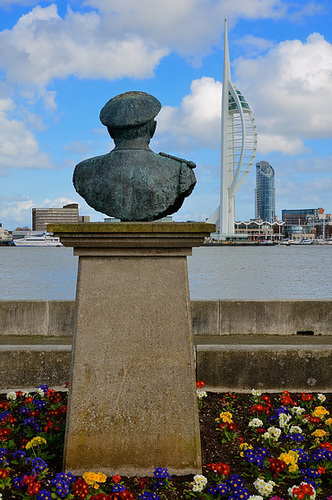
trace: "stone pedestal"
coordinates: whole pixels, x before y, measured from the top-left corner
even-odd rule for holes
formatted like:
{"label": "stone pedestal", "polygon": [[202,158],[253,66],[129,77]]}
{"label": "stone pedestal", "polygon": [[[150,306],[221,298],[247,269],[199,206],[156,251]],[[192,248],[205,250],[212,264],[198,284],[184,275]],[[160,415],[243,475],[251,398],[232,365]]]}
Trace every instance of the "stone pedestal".
{"label": "stone pedestal", "polygon": [[202,244],[204,237],[214,230],[214,225],[201,223],[85,223],[83,224],[49,225],[48,230],[59,236],[64,246],[74,246],[74,254],[79,256],[76,304],[76,319],[64,455],[64,468],[78,475],[90,470],[111,475],[140,476],[151,475],[155,467],[167,467],[171,474],[182,475],[201,472],[201,456],[193,354],[187,265],[186,256],[191,254],[191,248]]}

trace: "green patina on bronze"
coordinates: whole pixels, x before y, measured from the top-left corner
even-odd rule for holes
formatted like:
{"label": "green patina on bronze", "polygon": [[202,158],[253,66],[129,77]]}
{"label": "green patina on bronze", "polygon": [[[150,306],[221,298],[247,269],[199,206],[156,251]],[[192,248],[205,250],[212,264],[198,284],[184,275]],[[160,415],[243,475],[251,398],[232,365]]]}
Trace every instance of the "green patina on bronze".
{"label": "green patina on bronze", "polygon": [[108,154],[87,159],[79,163],[75,168],[73,178],[73,183],[76,190],[92,208],[100,212],[124,221],[150,221],[159,220],[178,211],[186,198],[193,191],[196,181],[193,169],[196,165],[192,162],[166,153],[155,154],[148,145],[156,129],[156,123],[154,119],[160,110],[161,104],[155,97],[143,92],[131,91],[119,95],[108,101],[101,111],[100,120],[106,127],[115,144],[115,148]]}
{"label": "green patina on bronze", "polygon": [[47,231],[55,234],[82,233],[100,233],[104,234],[111,233],[191,233],[200,233],[209,234],[215,231],[215,225],[202,222],[195,222],[191,223],[185,222],[135,222],[113,223],[97,223],[59,224],[47,224]]}

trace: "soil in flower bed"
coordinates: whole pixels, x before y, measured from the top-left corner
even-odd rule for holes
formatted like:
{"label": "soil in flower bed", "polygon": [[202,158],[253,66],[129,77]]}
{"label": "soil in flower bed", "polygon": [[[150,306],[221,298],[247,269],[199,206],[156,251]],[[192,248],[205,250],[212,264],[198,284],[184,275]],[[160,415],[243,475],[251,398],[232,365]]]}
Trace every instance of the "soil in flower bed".
{"label": "soil in flower bed", "polygon": [[[264,497],[268,500],[276,495],[285,500],[289,499],[288,489],[305,481],[316,481],[317,491],[316,500],[326,500],[332,493],[332,449],[331,440],[332,394],[325,394],[325,400],[317,394],[282,393],[270,394],[207,393],[206,397],[199,399],[200,426],[203,468],[202,473],[207,479],[208,483],[202,492],[192,492],[193,476],[172,476],[168,488],[156,487],[156,478],[130,478],[122,477],[121,481],[129,492],[133,493],[135,499],[145,491],[154,491],[161,499],[178,500],[190,497],[228,500],[230,494],[220,496],[209,493],[209,488],[221,483],[226,483],[230,476],[235,475],[241,476],[250,495],[262,494],[252,485],[259,476],[266,481],[273,480],[276,484],[272,493]],[[15,477],[27,474],[31,471],[31,464],[26,464],[24,460],[11,460],[15,450],[24,450],[28,457],[34,457],[30,450],[25,449],[26,444],[35,436],[41,436],[47,440],[48,446],[36,447],[37,455],[42,457],[48,464],[48,469],[41,474],[40,481],[43,489],[51,489],[50,482],[57,473],[62,471],[62,459],[65,417],[65,409],[67,394],[61,392],[55,397],[53,407],[60,409],[57,415],[49,414],[45,417],[46,408],[35,408],[34,401],[23,405],[29,409],[24,418],[33,418],[37,425],[35,429],[17,423],[23,422],[20,398],[5,411],[10,412],[17,422],[1,421],[1,417],[4,413],[1,402],[8,402],[6,396],[0,396],[0,436],[2,428],[12,428],[12,435],[0,441],[0,449],[9,448],[8,457],[12,487],[0,490],[3,500],[12,500],[22,498],[22,489],[16,490],[12,483]],[[295,472],[290,472],[291,462],[281,470],[271,468],[269,458],[278,459],[284,453],[301,448],[310,456],[310,460],[297,465]],[[293,416],[277,441],[263,439],[263,435],[272,426],[279,427],[280,421],[278,417],[280,413]],[[267,450],[263,465],[258,465],[244,456],[245,450],[252,448],[255,452],[258,448]],[[330,455],[314,462],[311,457],[318,450],[330,450]],[[112,478],[107,478],[98,491],[111,494]],[[314,469],[315,480],[299,473],[299,469]],[[290,425],[298,426],[302,432],[290,436]],[[259,419],[263,425],[254,427],[247,424],[254,419]],[[297,407],[303,408],[296,419],[291,410]],[[46,395],[37,399],[49,403]],[[26,492],[24,497],[35,500],[36,495],[28,496]],[[112,495],[114,500],[121,500],[121,496]],[[167,467],[167,464],[156,464],[156,466]],[[66,496],[62,498],[75,498],[72,496]],[[324,410],[314,410],[318,407]],[[317,430],[322,431],[313,435]],[[297,440],[291,440],[295,436]]]}

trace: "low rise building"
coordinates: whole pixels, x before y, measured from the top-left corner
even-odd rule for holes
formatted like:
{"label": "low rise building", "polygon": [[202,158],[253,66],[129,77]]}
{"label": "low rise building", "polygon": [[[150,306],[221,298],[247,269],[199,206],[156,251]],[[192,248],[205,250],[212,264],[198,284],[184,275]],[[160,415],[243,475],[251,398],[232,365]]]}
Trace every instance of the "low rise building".
{"label": "low rise building", "polygon": [[272,222],[266,221],[259,219],[252,219],[248,221],[235,221],[235,233],[238,234],[247,235],[249,240],[256,241],[280,241],[283,237],[283,232],[284,222],[276,220]]}
{"label": "low rise building", "polygon": [[32,208],[32,230],[36,231],[47,232],[47,224],[59,224],[76,223],[80,222],[78,204],[75,203],[66,205],[61,208]]}

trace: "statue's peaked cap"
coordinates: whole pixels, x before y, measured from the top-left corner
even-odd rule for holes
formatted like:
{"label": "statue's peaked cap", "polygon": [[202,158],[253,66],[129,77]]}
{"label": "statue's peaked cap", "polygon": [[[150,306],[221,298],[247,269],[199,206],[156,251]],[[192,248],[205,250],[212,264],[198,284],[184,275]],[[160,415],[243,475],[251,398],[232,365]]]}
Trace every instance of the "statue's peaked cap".
{"label": "statue's peaked cap", "polygon": [[102,109],[100,113],[100,120],[102,124],[108,127],[114,128],[129,127],[144,124],[155,118],[161,108],[161,103],[153,96],[147,93],[138,91],[131,91],[116,96],[108,101]]}

